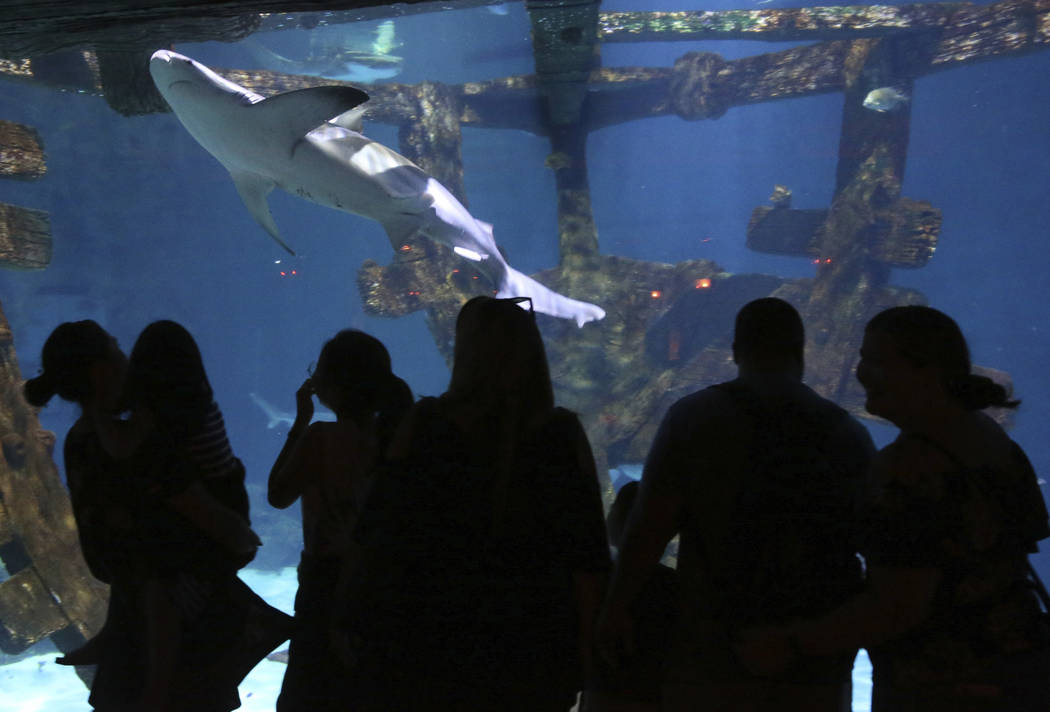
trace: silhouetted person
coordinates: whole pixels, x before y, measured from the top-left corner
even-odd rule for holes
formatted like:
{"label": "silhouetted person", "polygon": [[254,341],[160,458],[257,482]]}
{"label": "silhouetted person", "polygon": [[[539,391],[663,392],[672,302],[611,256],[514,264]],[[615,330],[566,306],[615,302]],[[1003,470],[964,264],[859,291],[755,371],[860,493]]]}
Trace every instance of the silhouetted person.
{"label": "silhouetted person", "polygon": [[[677,572],[672,568],[661,563],[656,565],[630,607],[630,615],[635,624],[632,656],[621,658],[617,669],[612,669],[598,661],[596,675],[587,694],[585,710],[589,712],[657,712],[661,710],[663,672],[677,615],[679,600]],[[628,518],[637,500],[639,484],[632,480],[620,488],[609,511],[606,521],[610,544],[617,549],[621,546]]]}
{"label": "silhouetted person", "polygon": [[[127,709],[224,711],[240,706],[236,685],[247,671],[241,641],[259,616],[270,611],[278,624],[281,617],[236,578],[236,570],[251,557],[258,542],[247,525],[243,473],[231,452],[235,492],[239,488],[245,507],[243,514],[235,509],[241,498],[227,505],[219,500],[227,488],[220,485],[217,497],[202,484],[202,463],[193,451],[201,430],[197,411],[180,409],[188,394],[212,396],[202,369],[192,371],[194,388],[177,371],[187,353],[166,338],[171,330],[153,324],[140,338],[129,364],[113,338],[92,321],[61,324],[46,341],[42,356],[44,373],[26,383],[27,401],[42,406],[55,394],[82,405],[83,413],[66,438],[64,450],[71,496],[86,559],[95,575],[111,584],[110,602],[104,630],[84,648],[69,655],[68,664],[99,664],[89,701],[98,711]],[[115,420],[124,393],[128,395],[133,414],[126,420]],[[148,347],[156,336],[166,345],[157,353]],[[154,374],[142,374],[142,369],[156,366]],[[153,387],[169,395],[161,399]],[[268,651],[260,650],[252,665]]]}
{"label": "silhouetted person", "polygon": [[972,373],[968,347],[954,320],[930,307],[906,306],[882,311],[867,324],[857,375],[867,395],[866,409],[901,428],[896,440],[878,453],[872,465],[873,493],[861,549],[869,568],[865,591],[830,613],[782,627],[753,630],[742,636],[737,648],[743,660],[757,671],[774,672],[812,657],[867,647],[874,667],[873,711],[878,712],[1032,712],[1046,709],[1050,698],[1050,650],[1038,603],[1028,579],[1027,555],[1037,550],[1036,542],[1050,535],[1047,513],[1034,472],[1025,454],[981,408],[1016,406],[1002,386]]}
{"label": "silhouetted person", "polygon": [[[270,473],[268,488],[269,504],[283,509],[301,500],[304,544],[298,572],[299,586],[295,602],[295,627],[291,642],[288,663],[276,709],[280,712],[354,709],[347,699],[345,684],[347,671],[341,650],[332,643],[346,633],[337,629],[346,616],[343,612],[345,580],[355,574],[357,559],[352,533],[376,464],[381,461],[393,430],[414,402],[408,385],[392,373],[389,353],[380,341],[359,330],[343,330],[324,345],[317,361],[317,369],[296,392],[297,414],[285,444]],[[310,423],[314,410],[312,396],[335,413],[337,421]]]}
{"label": "silhouetted person", "polygon": [[850,709],[853,648],[825,658],[815,658],[768,679],[752,675],[734,659],[730,642],[735,631],[758,622],[784,622],[805,613],[828,610],[856,591],[863,575],[856,554],[856,509],[873,447],[867,431],[846,412],[802,384],[804,333],[798,313],[782,299],[764,298],[745,305],[737,315],[733,351],[739,374],[735,380],[704,389],[676,402],[665,416],[646,462],[639,499],[628,527],[599,626],[599,649],[613,663],[630,651],[630,605],[673,534],[681,533],[678,567],[681,596],[680,620],[664,683],[664,710],[776,710],[837,711]]}
{"label": "silhouetted person", "polygon": [[572,707],[589,663],[586,649],[609,557],[596,469],[586,436],[575,414],[555,406],[543,341],[531,310],[522,309],[521,300],[478,297],[467,302],[457,318],[454,362],[449,390],[442,396],[419,401],[402,424],[391,448],[389,467],[379,474],[360,521],[358,536],[366,548],[361,578],[360,662],[355,679],[358,696],[349,698],[360,710],[497,710],[531,712],[561,712]]}

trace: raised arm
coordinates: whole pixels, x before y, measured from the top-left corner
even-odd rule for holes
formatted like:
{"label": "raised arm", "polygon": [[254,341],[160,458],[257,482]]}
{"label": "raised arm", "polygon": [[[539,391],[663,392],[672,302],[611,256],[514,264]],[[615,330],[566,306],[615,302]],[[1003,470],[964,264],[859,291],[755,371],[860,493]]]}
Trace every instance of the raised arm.
{"label": "raised arm", "polygon": [[306,486],[307,480],[316,470],[317,448],[310,446],[309,440],[316,438],[316,434],[312,434],[309,425],[313,415],[313,405],[312,400],[313,388],[312,381],[308,378],[296,392],[297,413],[295,420],[288,433],[287,439],[272,468],[268,480],[268,500],[271,506],[282,509],[291,505],[301,496]]}

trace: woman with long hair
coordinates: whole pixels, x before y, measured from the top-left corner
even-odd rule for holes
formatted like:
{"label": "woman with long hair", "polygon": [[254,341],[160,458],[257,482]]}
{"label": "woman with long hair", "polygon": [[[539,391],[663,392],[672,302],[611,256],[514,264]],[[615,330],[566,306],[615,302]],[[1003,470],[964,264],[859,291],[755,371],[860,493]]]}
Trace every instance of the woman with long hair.
{"label": "woman with long hair", "polygon": [[521,300],[476,297],[464,305],[457,320],[453,370],[447,393],[419,401],[403,422],[391,446],[388,465],[378,476],[356,532],[366,551],[361,577],[359,635],[361,642],[355,685],[360,709],[562,711],[572,706],[589,664],[588,640],[609,559],[599,487],[594,462],[584,430],[574,413],[556,407],[542,339],[532,313]]}

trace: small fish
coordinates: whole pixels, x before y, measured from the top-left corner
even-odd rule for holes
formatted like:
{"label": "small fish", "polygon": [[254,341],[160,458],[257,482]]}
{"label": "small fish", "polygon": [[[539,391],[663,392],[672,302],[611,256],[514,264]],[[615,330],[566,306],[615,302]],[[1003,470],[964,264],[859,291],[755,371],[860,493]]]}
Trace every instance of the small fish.
{"label": "small fish", "polygon": [[905,94],[892,87],[881,87],[873,90],[868,93],[863,102],[863,106],[868,109],[882,113],[890,111],[895,109],[902,104],[909,101],[909,97]]}

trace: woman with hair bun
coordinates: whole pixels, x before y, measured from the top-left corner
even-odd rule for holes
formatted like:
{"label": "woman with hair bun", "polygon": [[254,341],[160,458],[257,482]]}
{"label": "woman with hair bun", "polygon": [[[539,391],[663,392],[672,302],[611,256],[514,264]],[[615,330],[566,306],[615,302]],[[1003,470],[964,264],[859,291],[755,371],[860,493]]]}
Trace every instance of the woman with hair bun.
{"label": "woman with hair bun", "polygon": [[[359,330],[341,330],[322,347],[315,370],[296,393],[297,414],[285,444],[270,472],[268,491],[270,505],[284,509],[301,500],[303,529],[303,550],[298,572],[299,586],[295,602],[295,625],[289,652],[288,664],[277,705],[278,712],[340,710],[346,708],[344,654],[332,643],[340,637],[337,628],[343,612],[343,592],[357,562],[351,536],[375,467],[382,459],[393,432],[414,401],[407,383],[392,373],[389,352],[379,340]],[[312,396],[336,413],[336,421],[310,423],[314,410]]]}
{"label": "woman with hair bun", "polygon": [[982,408],[1017,406],[1003,387],[971,371],[969,351],[958,325],[944,313],[925,306],[903,306],[880,312],[867,325],[856,375],[866,393],[866,410],[900,427],[899,437],[876,455],[871,472],[872,491],[862,552],[869,574],[865,591],[825,617],[775,629],[745,631],[738,639],[737,655],[757,673],[787,669],[798,656],[827,654],[860,646],[868,649],[874,671],[873,712],[1032,712],[1045,710],[1050,696],[1050,650],[1027,558],[1050,533],[1047,511],[1032,466],[1022,450]]}
{"label": "woman with hair bun", "polygon": [[[85,410],[116,411],[127,366],[127,359],[112,336],[93,320],[61,323],[45,341],[41,356],[42,372],[24,384],[24,396],[29,404],[42,409],[56,395],[68,401],[77,403]],[[96,436],[89,416],[82,415],[67,434],[64,447],[67,480],[83,554],[91,572],[100,581],[110,583],[113,575],[105,556],[106,522],[115,505],[127,497],[127,488],[110,486],[117,463],[104,452]]]}

